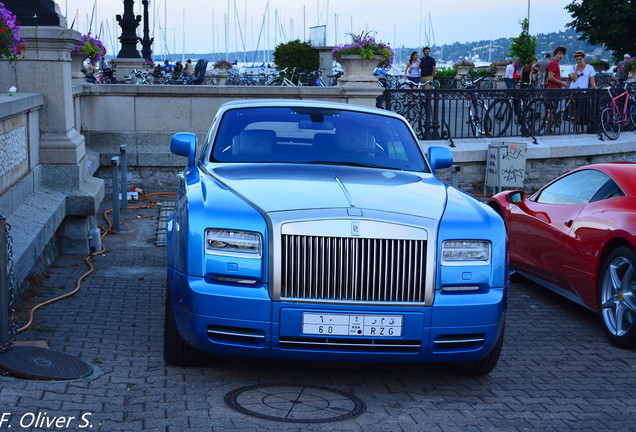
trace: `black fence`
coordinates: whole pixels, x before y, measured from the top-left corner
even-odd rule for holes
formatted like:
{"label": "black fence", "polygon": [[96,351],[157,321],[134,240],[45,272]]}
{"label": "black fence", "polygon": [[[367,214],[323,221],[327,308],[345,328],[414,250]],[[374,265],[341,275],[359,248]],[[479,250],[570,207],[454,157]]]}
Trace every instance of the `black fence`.
{"label": "black fence", "polygon": [[387,89],[377,100],[377,107],[397,112],[402,115],[410,122],[420,139],[425,140],[433,140],[446,139],[451,141],[456,138],[492,138],[526,136],[533,137],[548,135],[578,134],[587,133],[598,134],[601,139],[599,124],[601,108],[607,105],[608,92],[594,89],[585,90],[577,89],[521,89],[503,90],[487,89],[431,90]]}

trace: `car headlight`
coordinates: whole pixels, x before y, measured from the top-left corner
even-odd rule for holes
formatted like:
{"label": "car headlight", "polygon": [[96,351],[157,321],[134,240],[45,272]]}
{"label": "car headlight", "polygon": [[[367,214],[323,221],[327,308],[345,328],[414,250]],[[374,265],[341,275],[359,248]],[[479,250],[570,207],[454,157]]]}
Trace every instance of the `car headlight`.
{"label": "car headlight", "polygon": [[260,259],[262,251],[260,234],[252,232],[236,230],[214,229],[206,229],[205,234],[205,252],[210,254],[251,257]]}
{"label": "car headlight", "polygon": [[442,247],[442,265],[486,265],[490,263],[491,251],[491,242],[484,240],[448,240],[443,242]]}

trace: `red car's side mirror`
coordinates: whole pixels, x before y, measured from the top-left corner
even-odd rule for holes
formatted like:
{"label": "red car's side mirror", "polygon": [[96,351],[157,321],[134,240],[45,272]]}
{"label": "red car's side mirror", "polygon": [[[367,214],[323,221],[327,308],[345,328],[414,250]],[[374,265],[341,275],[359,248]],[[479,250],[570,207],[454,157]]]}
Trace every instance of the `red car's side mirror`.
{"label": "red car's side mirror", "polygon": [[506,195],[506,200],[511,203],[516,204],[522,203],[526,197],[526,195],[524,191],[518,190],[516,191],[512,191]]}

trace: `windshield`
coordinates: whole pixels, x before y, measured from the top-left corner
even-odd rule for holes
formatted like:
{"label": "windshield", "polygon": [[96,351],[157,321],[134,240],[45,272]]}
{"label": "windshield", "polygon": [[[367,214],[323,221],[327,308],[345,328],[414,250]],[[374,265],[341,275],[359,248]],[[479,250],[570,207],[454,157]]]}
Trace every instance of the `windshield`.
{"label": "windshield", "polygon": [[404,122],[397,118],[361,112],[304,107],[259,107],[229,110],[221,120],[210,158],[211,162],[267,162],[344,164],[414,171],[429,172],[416,140]]}

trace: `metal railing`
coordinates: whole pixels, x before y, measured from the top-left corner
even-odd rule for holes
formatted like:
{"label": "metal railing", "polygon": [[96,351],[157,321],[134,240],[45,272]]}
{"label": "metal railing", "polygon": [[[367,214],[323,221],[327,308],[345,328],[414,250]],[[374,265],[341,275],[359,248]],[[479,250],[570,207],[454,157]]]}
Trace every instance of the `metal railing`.
{"label": "metal railing", "polygon": [[402,115],[410,122],[419,138],[423,140],[434,140],[445,139],[452,140],[456,138],[494,138],[524,136],[530,137],[582,133],[599,133],[600,108],[604,105],[600,90],[563,89],[514,89],[510,90],[488,89],[436,90],[387,89],[377,100],[377,107],[397,112]]}

